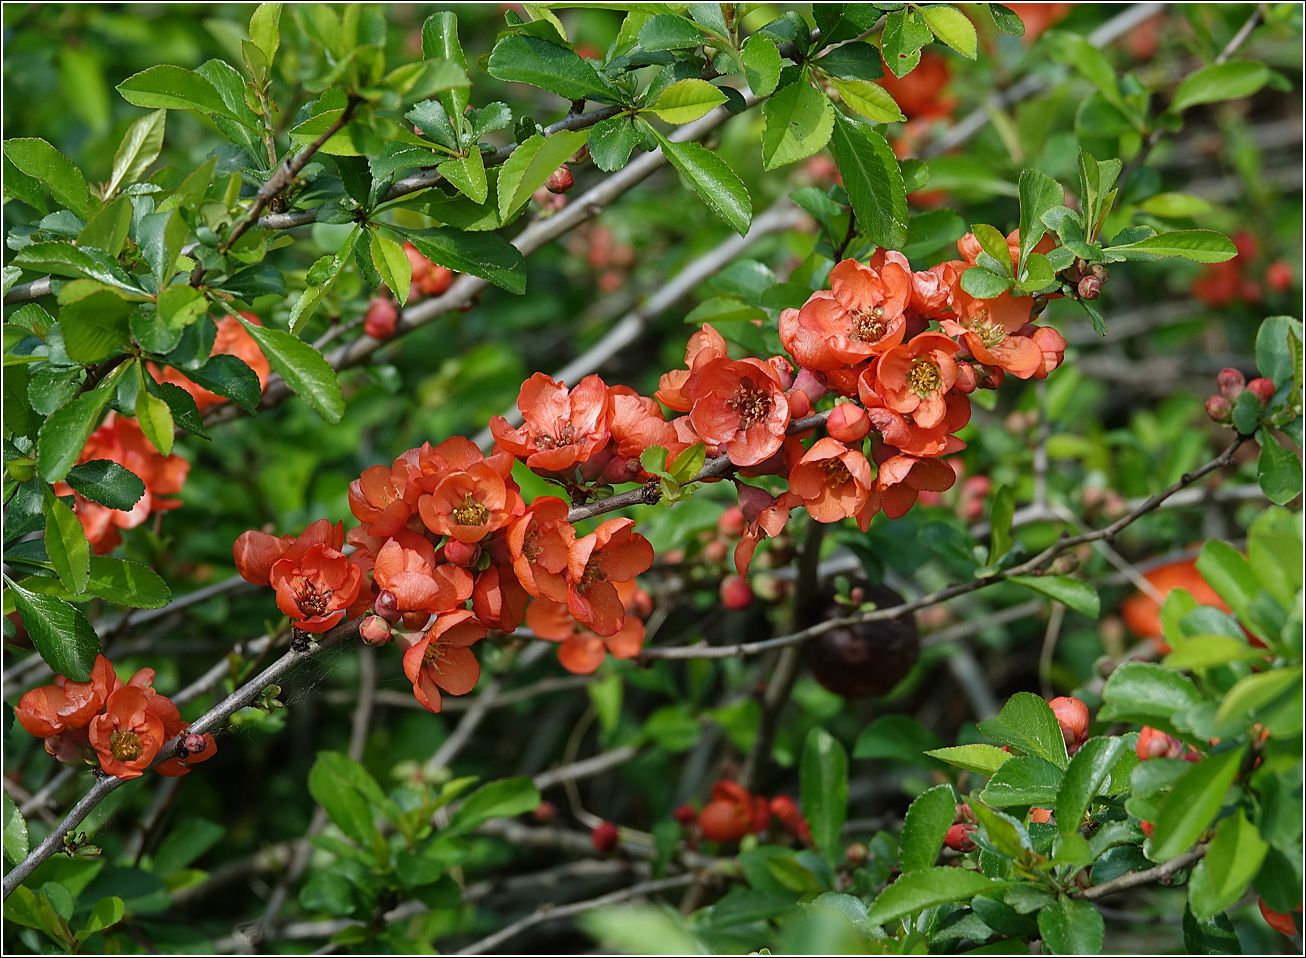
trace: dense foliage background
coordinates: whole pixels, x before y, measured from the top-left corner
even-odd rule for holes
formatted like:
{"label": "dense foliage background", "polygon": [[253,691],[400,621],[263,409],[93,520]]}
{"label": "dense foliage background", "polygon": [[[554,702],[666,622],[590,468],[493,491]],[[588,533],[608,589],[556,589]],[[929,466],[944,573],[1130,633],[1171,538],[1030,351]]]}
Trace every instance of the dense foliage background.
{"label": "dense foliage background", "polygon": [[[669,884],[670,909],[535,921],[499,948],[540,954],[593,948],[824,951],[1023,949],[1039,933],[1035,906],[956,917],[933,907],[916,931],[871,932],[863,909],[895,872],[905,812],[928,788],[953,783],[962,800],[982,779],[922,753],[985,740],[976,727],[1018,692],[1079,696],[1097,717],[1105,678],[1122,660],[1161,658],[1158,597],[1177,584],[1249,621],[1218,581],[1213,593],[1190,568],[1159,576],[1215,538],[1242,550],[1258,517],[1297,576],[1278,614],[1296,679],[1247,711],[1248,720],[1280,721],[1265,749],[1280,793],[1236,800],[1277,805],[1272,876],[1248,874],[1218,921],[1193,918],[1184,870],[1106,901],[1104,951],[1296,951],[1302,940],[1268,928],[1255,905],[1274,886],[1273,910],[1288,912],[1301,900],[1301,739],[1300,706],[1300,498],[1270,514],[1255,442],[1244,443],[1226,463],[1106,541],[1069,551],[1054,569],[1095,586],[1099,616],[1005,581],[919,611],[920,658],[874,654],[883,694],[846,699],[831,689],[847,661],[799,673],[786,701],[772,702],[765,689],[783,654],[607,662],[591,677],[565,673],[549,645],[519,636],[480,643],[481,687],[433,715],[418,705],[395,656],[354,643],[314,656],[220,734],[218,755],[183,779],[148,776],[112,792],[78,828],[78,848],[45,862],[25,887],[67,889],[47,896],[89,952],[457,951],[550,903],[576,902],[697,867],[711,877]],[[1076,189],[1079,151],[1123,159],[1127,177],[1102,236],[1130,227],[1218,230],[1234,238],[1239,256],[1226,262],[1114,262],[1097,302],[1106,336],[1073,298],[1051,300],[1042,316],[1070,345],[1056,374],[977,394],[955,485],[898,519],[811,537],[805,518],[757,553],[748,608],[725,608],[720,590],[738,533],[720,519],[735,497],[730,483],[701,486],[692,500],[629,511],[659,557],[641,583],[653,598],[646,647],[752,642],[791,631],[794,558],[805,535],[821,550],[826,618],[853,577],[887,585],[909,600],[973,577],[985,560],[992,511],[1015,507],[1011,535],[1026,558],[1070,534],[1104,526],[1221,453],[1235,436],[1202,409],[1224,367],[1269,377],[1256,343],[1265,317],[1302,315],[1301,6],[1266,4],[1235,58],[1265,66],[1245,95],[1214,95],[1158,121],[1182,80],[1217,58],[1254,13],[1253,5],[1015,4],[1025,35],[1001,31],[986,4],[959,4],[979,34],[973,59],[934,41],[908,76],[883,80],[907,118],[881,128],[905,163],[912,220],[904,250],[918,269],[955,256],[955,242],[975,224],[1017,227],[1019,173],[1033,168]],[[722,123],[706,140],[751,196],[753,230],[744,242],[666,166],[527,259],[524,296],[490,285],[467,306],[405,331],[340,376],[346,413],[330,425],[300,397],[245,417],[231,407],[207,418],[211,441],[180,433],[174,451],[191,464],[175,508],[125,531],[114,555],[155,569],[174,597],[160,608],[133,612],[98,599],[82,604],[121,676],[145,667],[193,720],[282,652],[292,636],[268,593],[235,576],[231,544],[247,529],[296,533],[318,518],[349,520],[348,483],[420,443],[463,434],[485,444],[490,416],[511,412],[523,380],[540,369],[571,384],[590,371],[651,396],[661,373],[682,366],[686,339],[704,319],[766,356],[775,347],[747,326],[764,290],[786,280],[820,288],[848,218],[820,223],[837,171],[827,151],[764,169],[758,107]],[[193,70],[214,57],[240,66],[252,6],[6,4],[4,11],[4,139],[43,137],[98,185],[111,178],[124,133],[146,113],[114,88],[160,62]],[[751,899],[708,910],[733,885],[735,844],[702,842],[667,868],[680,804],[704,805],[715,781],[748,775],[757,794],[799,798],[811,821],[821,794],[803,748],[846,751],[847,820],[839,843],[870,846],[758,877],[745,865]],[[435,879],[380,879],[348,840],[367,842],[319,809],[327,789],[323,753],[354,756],[397,806],[425,820],[448,782],[533,776],[550,808],[514,821],[484,816],[422,860]],[[18,836],[10,808],[21,807],[31,848],[94,782],[58,766],[11,718],[19,696],[51,675],[21,631],[6,630],[6,858]],[[495,78],[486,61],[508,19],[553,20],[539,6],[472,4],[455,11],[474,106],[506,102],[514,124],[482,139],[497,148],[567,116],[568,102],[544,90]],[[319,11],[287,5],[266,98],[277,105],[277,152],[330,81]],[[283,330],[316,262],[337,252],[352,224],[292,228],[268,255],[286,286],[239,298],[266,326]],[[160,149],[143,177],[170,189],[216,156],[217,176],[244,163],[211,115],[170,108]],[[327,351],[358,336],[373,284],[351,261],[297,335]],[[424,22],[440,5],[405,4],[374,11],[388,68],[422,58]],[[556,18],[578,53],[601,60],[623,37],[623,11],[559,8]],[[26,201],[7,155],[4,224],[12,258],[48,212]],[[69,943],[10,912],[3,928],[6,952],[47,951]],[[816,24],[807,5],[755,4],[739,13],[744,36],[785,15]],[[834,922],[793,902],[851,890],[863,913]],[[1165,721],[1120,706],[1092,731],[1116,736]],[[1202,678],[1202,695],[1215,703],[1249,668],[1237,660]],[[24,434],[9,388],[12,302],[6,297],[5,438]],[[1112,96],[1075,46],[1101,32]],[[588,833],[603,821],[623,827],[617,852],[595,853]],[[393,211],[393,223],[421,230],[443,215],[437,206]],[[91,909],[116,895],[127,918],[96,934]],[[1094,883],[1151,866],[1136,844]],[[570,201],[614,175],[578,162]],[[301,204],[330,199],[335,160],[317,155],[318,190]],[[526,499],[557,490],[518,468]],[[546,217],[558,201],[538,193],[523,221]],[[751,760],[762,716],[774,749]],[[573,779],[547,771],[597,757]],[[602,357],[559,374],[597,345]],[[1289,367],[1284,403],[1301,388]],[[31,452],[8,443],[5,462]],[[23,264],[23,284],[43,274]]]}

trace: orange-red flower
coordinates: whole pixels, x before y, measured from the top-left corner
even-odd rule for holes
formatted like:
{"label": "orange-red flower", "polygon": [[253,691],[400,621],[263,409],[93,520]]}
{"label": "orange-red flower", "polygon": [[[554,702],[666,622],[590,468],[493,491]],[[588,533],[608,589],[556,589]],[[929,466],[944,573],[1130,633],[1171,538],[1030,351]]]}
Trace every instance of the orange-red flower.
{"label": "orange-red flower", "polygon": [[145,437],[136,420],[120,416],[111,411],[102,424],[89,438],[78,458],[78,464],[94,460],[111,460],[132,471],[145,483],[146,491],[129,511],[115,510],[75,494],[67,483],[57,483],[53,490],[60,496],[75,495],[74,511],[97,554],[108,553],[121,542],[120,529],[135,528],[144,522],[152,512],[171,510],[182,506],[181,500],[162,498],[180,492],[191,465],[179,455],[162,456]]}
{"label": "orange-red flower", "polygon": [[711,799],[699,814],[698,825],[706,839],[721,842],[737,841],[750,832],[764,830],[770,821],[770,806],[764,798],[753,796],[747,789],[735,782],[727,780],[719,780],[712,786]]}
{"label": "orange-red flower", "polygon": [[562,473],[587,460],[608,442],[608,388],[597,375],[586,376],[572,391],[543,373],[536,373],[524,383],[519,393],[518,406],[524,418],[523,427],[513,430],[503,416],[494,416],[489,423],[498,444],[525,462],[531,469],[552,473]]}
{"label": "orange-red flower", "polygon": [[910,415],[904,415],[889,408],[874,390],[874,370],[864,372],[859,382],[859,395],[871,421],[873,429],[881,434],[885,443],[913,456],[928,458],[951,454],[965,448],[966,444],[953,434],[965,426],[970,418],[971,406],[967,396],[955,390],[950,391],[944,395],[944,416],[938,423],[928,428],[921,427]]}
{"label": "orange-red flower", "polygon": [[139,777],[150,764],[167,738],[164,720],[159,713],[162,702],[172,703],[161,696],[153,695],[136,685],[127,685],[109,695],[105,713],[96,717],[90,724],[90,741],[99,756],[101,767],[105,773],[124,779]]}
{"label": "orange-red flower", "polygon": [[687,347],[685,359],[686,369],[669,371],[661,376],[655,397],[658,402],[670,409],[681,412],[689,412],[693,403],[684,390],[688,378],[697,367],[713,360],[727,358],[727,348],[724,338],[708,324],[704,324],[702,329],[691,335]]}
{"label": "orange-red flower", "polygon": [[23,695],[15,709],[15,718],[23,728],[33,735],[42,738],[54,737],[64,731],[84,728],[103,708],[108,698],[121,684],[109,660],[102,655],[97,655],[87,682],[72,681],[61,675],[56,677],[53,684],[34,689]]}
{"label": "orange-red flower", "polygon": [[1029,324],[1020,331],[1020,335],[1029,337],[1041,350],[1041,362],[1034,372],[1034,378],[1044,379],[1062,363],[1067,343],[1058,331],[1051,327]]}
{"label": "orange-red flower", "polygon": [[620,630],[625,617],[624,606],[616,588],[617,583],[630,580],[649,569],[653,560],[653,550],[647,539],[632,531],[634,520],[627,518],[606,520],[594,532],[575,540],[569,551],[567,605],[573,616],[601,636],[613,636]]}
{"label": "orange-red flower", "polygon": [[[524,502],[515,485],[505,480],[489,461],[471,463],[465,470],[450,473],[441,478],[430,493],[419,498],[418,505],[422,521],[430,531],[438,535],[446,535],[464,543],[477,543],[524,512]],[[420,484],[424,485],[435,477],[426,477]]]}
{"label": "orange-red flower", "polygon": [[522,587],[532,596],[550,599],[555,602],[565,603],[567,591],[566,575],[569,551],[575,540],[575,530],[567,520],[568,506],[563,500],[549,495],[535,498],[525,513],[513,522],[508,531],[507,542],[512,558],[513,568]]}
{"label": "orange-red flower", "polygon": [[975,299],[958,286],[954,294],[953,307],[957,319],[941,319],[940,324],[948,334],[959,337],[978,362],[1004,369],[1021,379],[1028,379],[1040,368],[1043,359],[1041,350],[1034,340],[1015,334],[1028,324],[1033,300],[1005,292],[992,299]]}
{"label": "orange-red flower", "polygon": [[870,521],[877,512],[882,511],[890,518],[896,519],[906,514],[915,503],[919,492],[925,490],[941,492],[951,488],[957,478],[954,470],[944,461],[937,459],[922,459],[902,454],[888,446],[876,448],[874,456],[879,466],[876,480],[865,507],[858,516],[859,527],[865,532],[869,527]]}
{"label": "orange-red flower", "polygon": [[493,628],[506,633],[514,631],[524,620],[529,594],[524,588],[509,565],[491,564],[476,576],[472,599],[472,609],[477,618],[489,628]]}
{"label": "orange-red flower", "polygon": [[526,608],[526,624],[538,638],[561,643],[558,649],[559,663],[574,674],[590,674],[597,670],[609,652],[617,659],[633,658],[641,651],[645,634],[644,624],[637,614],[641,599],[648,596],[632,581],[616,583],[616,590],[626,612],[623,623],[618,631],[607,637],[599,636],[576,620],[565,604],[545,599],[537,599]]}
{"label": "orange-red flower", "polygon": [[431,712],[439,712],[442,706],[441,690],[454,695],[466,694],[474,689],[480,677],[479,663],[469,647],[487,634],[486,628],[469,610],[456,610],[439,616],[433,627],[412,644],[404,653],[403,665],[406,676],[413,683],[415,699]]}
{"label": "orange-red flower", "polygon": [[[261,389],[265,388],[271,371],[270,364],[253,338],[236,318],[228,315],[216,321],[217,331],[209,356],[232,355],[239,359],[252,369],[257,376]],[[226,397],[214,393],[196,384],[174,367],[167,367],[161,370],[151,362],[148,367],[158,382],[171,383],[187,391],[192,397],[201,413],[210,407],[227,401]],[[254,325],[263,325],[258,317],[248,312],[240,312],[241,316]]]}
{"label": "orange-red flower", "polygon": [[800,498],[791,491],[786,491],[776,498],[760,488],[736,482],[741,512],[748,523],[734,552],[734,563],[740,578],[746,578],[752,559],[761,540],[778,536],[788,521],[792,508],[802,504]]}
{"label": "orange-red flower", "polygon": [[276,591],[278,607],[295,621],[298,628],[315,633],[325,632],[339,622],[357,595],[361,584],[361,569],[340,552],[344,541],[343,523],[333,525],[326,519],[313,522],[297,539],[286,535],[279,538],[257,531],[247,531],[237,539],[233,551],[238,572],[245,579],[256,584],[272,585]]}
{"label": "orange-red flower", "polygon": [[959,347],[953,340],[940,333],[926,332],[917,336],[907,343],[889,350],[876,362],[874,391],[888,408],[896,412],[911,416],[915,425],[928,429],[941,422],[946,414],[945,394],[951,389],[957,378],[957,369],[953,358]]}
{"label": "orange-red flower", "polygon": [[473,588],[472,576],[467,570],[446,563],[436,564],[433,546],[425,540],[415,537],[411,544],[417,548],[407,548],[394,538],[387,541],[374,559],[373,576],[379,593],[389,593],[386,611],[394,614],[378,613],[388,618],[410,613],[431,614],[453,610],[469,598]]}
{"label": "orange-red flower", "polygon": [[878,271],[849,258],[837,264],[830,272],[831,289],[816,291],[796,314],[785,310],[780,319],[780,341],[801,367],[821,371],[833,371],[883,353],[902,342],[905,330],[905,312],[912,293],[911,272],[895,260],[886,260]]}
{"label": "orange-red flower", "polygon": [[685,392],[692,402],[690,418],[693,429],[705,442],[722,446],[733,464],[744,466],[756,465],[781,449],[790,418],[789,405],[783,386],[774,368],[765,362],[753,359],[738,360],[718,359],[697,366],[685,382]]}
{"label": "orange-red flower", "polygon": [[801,499],[809,514],[819,522],[828,523],[856,515],[865,505],[873,482],[872,469],[863,454],[832,438],[819,439],[794,467],[789,476],[790,490]]}
{"label": "orange-red flower", "polygon": [[406,525],[413,514],[417,513],[417,501],[420,494],[413,483],[420,474],[419,457],[421,450],[412,449],[396,459],[390,468],[379,465],[365,469],[360,478],[351,482],[349,488],[349,502],[351,511],[366,527],[367,534],[374,536],[391,536]]}

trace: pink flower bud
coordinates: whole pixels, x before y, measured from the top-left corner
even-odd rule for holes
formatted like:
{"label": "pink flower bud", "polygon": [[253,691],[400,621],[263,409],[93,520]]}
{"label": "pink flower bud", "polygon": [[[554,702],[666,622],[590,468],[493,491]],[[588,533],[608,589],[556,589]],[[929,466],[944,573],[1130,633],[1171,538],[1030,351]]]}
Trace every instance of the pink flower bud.
{"label": "pink flower bud", "polygon": [[1235,401],[1237,397],[1243,390],[1246,384],[1244,376],[1239,370],[1232,368],[1224,368],[1217,376],[1217,385],[1222,396],[1231,402]]}
{"label": "pink flower bud", "polygon": [[1073,755],[1088,738],[1089,713],[1086,705],[1076,698],[1063,696],[1052,699],[1048,703],[1057,719],[1069,754]]}
{"label": "pink flower bud", "polygon": [[379,615],[371,615],[364,618],[360,626],[360,635],[363,641],[370,645],[378,647],[388,644],[392,638],[391,624]]}
{"label": "pink flower bud", "polygon": [[183,742],[183,747],[187,753],[197,753],[201,752],[205,749],[207,744],[206,738],[203,734],[191,732],[187,735]]}
{"label": "pink flower bud", "polygon": [[722,580],[719,592],[722,603],[726,608],[737,611],[746,609],[752,604],[754,596],[752,588],[746,580],[736,575],[731,575]]}
{"label": "pink flower bud", "polygon": [[718,519],[717,527],[720,534],[731,538],[739,538],[746,529],[747,523],[740,508],[736,506],[731,506],[726,509]]}
{"label": "pink flower bud", "polygon": [[1275,387],[1272,381],[1267,378],[1256,378],[1247,383],[1246,389],[1256,396],[1259,402],[1263,405],[1267,403],[1272,399],[1275,392]]}
{"label": "pink flower bud", "polygon": [[1094,300],[1098,298],[1102,289],[1102,280],[1095,276],[1089,275],[1080,279],[1077,285],[1077,291],[1080,298],[1087,300]]}
{"label": "pink flower bud", "polygon": [[813,405],[818,402],[828,394],[829,390],[806,368],[801,368],[794,379],[792,389],[804,392]]}
{"label": "pink flower bud", "polygon": [[793,370],[788,360],[781,356],[772,356],[767,359],[767,362],[777,374],[780,380],[782,389],[787,391],[793,386],[794,378]]}
{"label": "pink flower bud", "polygon": [[619,841],[619,834],[617,826],[610,822],[603,822],[591,831],[591,841],[596,850],[605,853],[610,853],[617,848]]}
{"label": "pink flower bud", "polygon": [[1212,395],[1206,402],[1205,406],[1208,416],[1216,423],[1226,424],[1230,422],[1232,413],[1232,405],[1229,400],[1220,395]]}
{"label": "pink flower bud", "polygon": [[957,377],[955,385],[958,391],[964,394],[971,394],[977,387],[977,379],[974,367],[969,363],[957,362]]}
{"label": "pink flower bud", "polygon": [[398,607],[398,601],[394,594],[388,590],[381,592],[374,604],[374,610],[377,615],[386,620],[392,622],[397,621],[402,614]]}
{"label": "pink flower bud", "polygon": [[970,833],[976,831],[976,826],[964,823],[959,823],[951,826],[948,830],[945,837],[945,845],[952,850],[960,852],[966,852],[975,848],[975,844],[970,837]]}
{"label": "pink flower bud", "polygon": [[839,403],[831,412],[826,424],[829,435],[840,442],[853,443],[862,441],[870,431],[870,421],[865,409],[854,403]]}
{"label": "pink flower bud", "polygon": [[812,412],[812,402],[806,393],[799,389],[792,389],[786,394],[792,419],[803,419]]}
{"label": "pink flower bud", "polygon": [[564,194],[570,191],[574,185],[574,178],[569,168],[564,164],[551,174],[545,185],[549,192],[556,194]]}
{"label": "pink flower bud", "polygon": [[480,543],[464,543],[451,538],[444,546],[444,556],[451,564],[464,568],[473,568],[476,564],[480,557],[482,549]]}

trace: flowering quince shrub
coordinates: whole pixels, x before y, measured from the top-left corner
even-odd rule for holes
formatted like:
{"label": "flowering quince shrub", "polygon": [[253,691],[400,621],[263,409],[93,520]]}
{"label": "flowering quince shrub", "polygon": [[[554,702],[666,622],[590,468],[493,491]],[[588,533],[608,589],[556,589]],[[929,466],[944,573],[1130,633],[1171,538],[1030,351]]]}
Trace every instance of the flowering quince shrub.
{"label": "flowering quince shrub", "polygon": [[[1195,196],[1163,189],[1151,152],[1222,111],[1285,101],[1302,15],[1288,4],[1210,11],[888,3],[765,9],[736,4],[438,11],[270,4],[204,21],[177,12],[177,60],[216,44],[213,59],[140,68],[73,44],[58,49],[58,76],[81,127],[57,133],[6,120],[5,157],[5,691],[16,727],[6,752],[4,942],[9,951],[238,951],[313,936],[357,953],[515,949],[548,915],[497,894],[565,895],[588,937],[613,950],[903,952],[1028,949],[1089,954],[1108,948],[1109,895],[1149,895],[1189,952],[1229,953],[1243,936],[1299,935],[1302,892],[1302,323],[1261,311],[1229,324],[1238,363],[1197,378],[1212,395],[1167,397],[1160,410],[1110,408],[1093,377],[1127,366],[1129,388],[1149,387],[1109,336],[1115,296],[1177,290],[1216,310],[1301,292],[1293,261]],[[1012,120],[985,85],[1007,57],[1052,92]],[[1129,55],[1147,60],[1167,37],[1178,80],[1150,90],[1103,51],[1133,31]],[[13,14],[33,49],[66,26],[36,9]],[[657,328],[661,345],[634,365],[613,357]],[[566,351],[563,372],[535,371],[534,347]],[[1205,480],[1244,470],[1229,508]]]}

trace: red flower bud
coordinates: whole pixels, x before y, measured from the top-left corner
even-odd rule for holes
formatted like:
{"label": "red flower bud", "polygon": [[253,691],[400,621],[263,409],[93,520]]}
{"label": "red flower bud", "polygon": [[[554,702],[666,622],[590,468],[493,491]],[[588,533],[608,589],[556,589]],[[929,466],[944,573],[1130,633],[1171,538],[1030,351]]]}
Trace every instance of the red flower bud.
{"label": "red flower bud", "polygon": [[840,403],[833,408],[827,421],[827,432],[833,438],[845,443],[861,442],[870,431],[870,421],[865,409],[854,403]]}
{"label": "red flower bud", "polygon": [[974,366],[976,374],[976,383],[978,388],[990,390],[1000,388],[1005,379],[1005,370],[1000,367],[996,367],[980,364]]}
{"label": "red flower bud", "polygon": [[574,185],[574,178],[569,168],[564,164],[557,169],[546,181],[546,187],[552,194],[564,194],[570,191]]}
{"label": "red flower bud", "polygon": [[1232,403],[1242,391],[1245,386],[1245,378],[1239,370],[1232,368],[1224,368],[1216,377],[1220,394]]}
{"label": "red flower bud", "polygon": [[698,816],[699,826],[705,838],[719,842],[737,841],[749,832],[753,825],[751,803],[743,803],[726,799],[717,799],[708,803]]}
{"label": "red flower bud", "polygon": [[719,563],[724,561],[728,552],[727,544],[719,539],[714,539],[705,545],[702,551],[702,558],[706,561],[712,563]]}
{"label": "red flower bud", "polygon": [[392,592],[385,590],[380,593],[374,604],[374,610],[377,615],[386,620],[392,622],[399,620],[402,614],[398,606],[398,600]]}
{"label": "red flower bud", "polygon": [[429,296],[436,296],[445,293],[452,284],[455,274],[446,267],[432,264],[429,268],[417,281],[422,293]]}
{"label": "red flower bud", "polygon": [[1139,824],[1142,831],[1148,838],[1152,837],[1154,829],[1154,824],[1149,821],[1140,821]]}
{"label": "red flower bud", "polygon": [[960,392],[964,394],[971,394],[977,387],[977,379],[974,367],[970,363],[962,362],[957,362],[957,379],[954,387]]}
{"label": "red flower bud", "polygon": [[813,405],[829,394],[829,390],[806,368],[801,368],[794,379],[792,389],[804,392]]}
{"label": "red flower bud", "polygon": [[392,638],[391,624],[379,615],[370,615],[365,617],[360,625],[360,635],[363,641],[370,645],[378,647],[388,644]]}
{"label": "red flower bud", "polygon": [[1086,705],[1076,698],[1061,696],[1053,699],[1048,703],[1057,718],[1069,754],[1073,755],[1088,738],[1089,713]]}
{"label": "red flower bud", "polygon": [[805,392],[796,388],[789,391],[786,395],[792,419],[801,419],[811,414],[812,410],[812,402]]}
{"label": "red flower bud", "polygon": [[205,749],[207,744],[206,738],[203,734],[191,732],[187,735],[183,742],[183,747],[187,753],[197,753],[201,752]]}
{"label": "red flower bud", "polygon": [[1280,259],[1271,263],[1267,268],[1265,276],[1265,283],[1272,291],[1282,293],[1290,291],[1295,283],[1295,276],[1292,266],[1284,260]]}
{"label": "red flower bud", "polygon": [[755,521],[763,511],[775,505],[777,500],[766,491],[758,487],[743,483],[736,480],[735,483],[737,491],[739,507],[746,522],[751,523]]}
{"label": "red flower bud", "polygon": [[948,830],[945,837],[945,845],[952,850],[960,852],[967,852],[976,847],[969,835],[976,830],[976,826],[966,823],[958,823],[951,826]]}
{"label": "red flower bud", "polygon": [[719,518],[717,526],[719,534],[732,538],[741,537],[746,528],[747,523],[740,508],[736,506],[729,506]]}
{"label": "red flower bud", "polygon": [[605,821],[593,829],[591,833],[591,841],[596,850],[603,853],[610,853],[618,847],[619,835],[617,825]]}
{"label": "red flower bud", "polygon": [[1087,300],[1094,300],[1098,298],[1102,289],[1102,280],[1094,275],[1089,275],[1080,279],[1077,285],[1077,291],[1079,298]]}
{"label": "red flower bud", "polygon": [[1253,393],[1262,405],[1266,404],[1272,399],[1275,392],[1275,388],[1273,382],[1266,378],[1256,378],[1247,383],[1246,389]]}
{"label": "red flower bud", "polygon": [[463,543],[456,539],[450,539],[444,546],[444,557],[452,564],[460,567],[469,569],[474,567],[479,559],[482,551],[481,543]]}
{"label": "red flower bud", "polygon": [[1205,406],[1209,418],[1216,423],[1225,424],[1230,423],[1232,412],[1232,403],[1222,395],[1213,395],[1207,399]]}
{"label": "red flower bud", "polygon": [[676,821],[683,826],[688,826],[694,822],[698,817],[698,813],[690,804],[682,804],[676,808],[673,814]]}
{"label": "red flower bud", "polygon": [[556,822],[557,816],[557,809],[551,802],[545,801],[541,801],[537,807],[533,810],[533,816],[536,821],[542,824],[552,824]]}
{"label": "red flower bud", "polygon": [[366,333],[374,339],[383,340],[390,338],[394,335],[398,318],[398,311],[395,303],[387,297],[376,297],[370,300],[368,309],[366,314],[364,328]]}
{"label": "red flower bud", "polygon": [[845,850],[845,858],[848,863],[855,866],[863,864],[869,859],[870,854],[868,846],[864,843],[860,842],[856,842],[849,845]]}
{"label": "red flower bud", "polygon": [[750,607],[754,598],[753,590],[748,581],[736,575],[731,575],[723,579],[720,588],[720,597],[723,604],[726,608],[737,611],[746,609]]}

